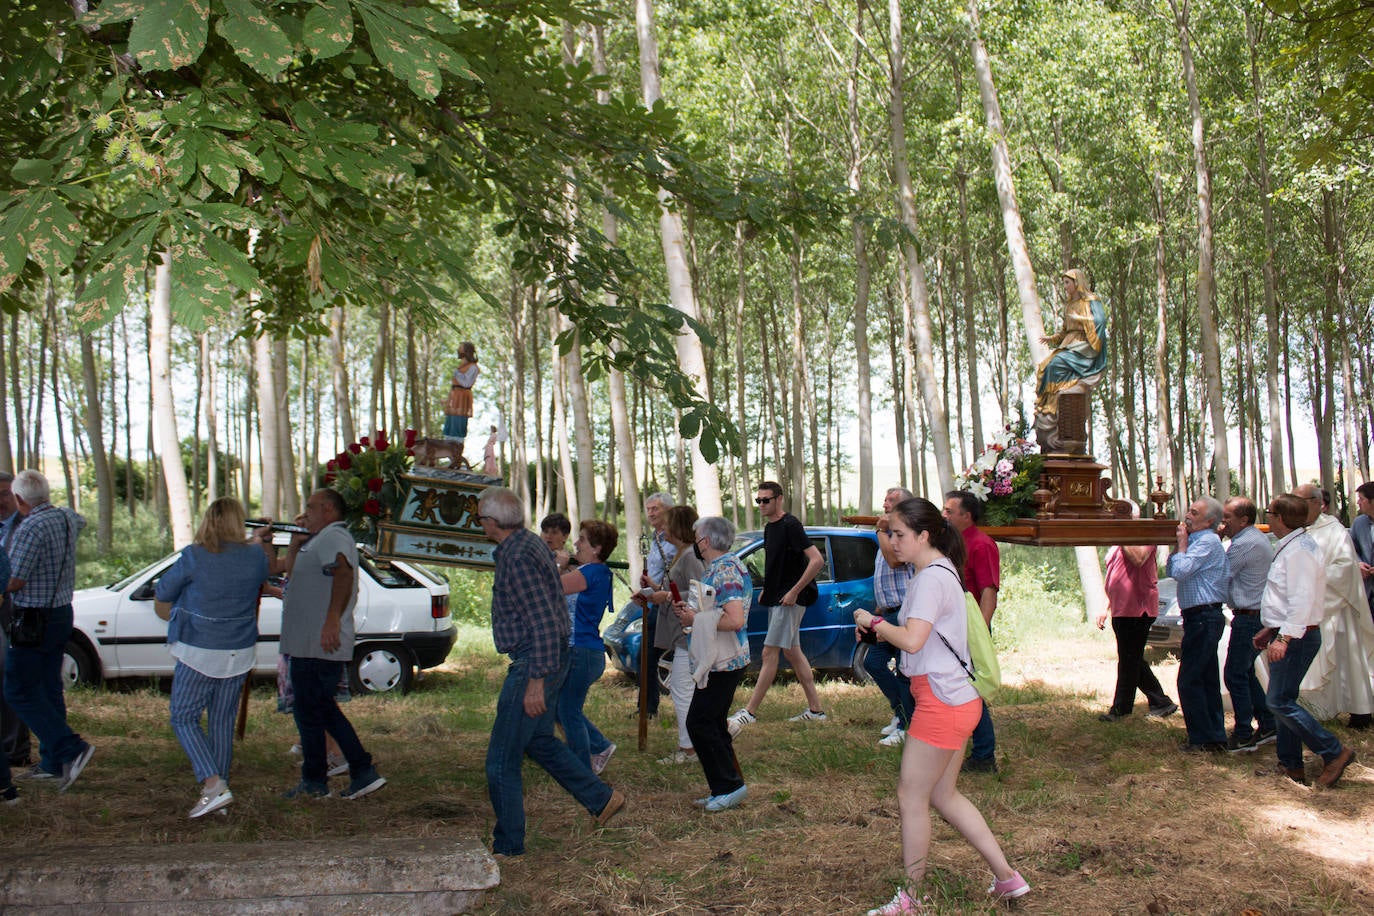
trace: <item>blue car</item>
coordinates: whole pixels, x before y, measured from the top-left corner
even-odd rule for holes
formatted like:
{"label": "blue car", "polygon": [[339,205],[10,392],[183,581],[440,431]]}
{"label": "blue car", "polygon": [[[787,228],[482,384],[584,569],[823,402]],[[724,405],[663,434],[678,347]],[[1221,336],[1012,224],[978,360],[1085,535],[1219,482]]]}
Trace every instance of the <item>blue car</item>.
{"label": "blue car", "polygon": [[[806,532],[825,560],[817,576],[818,598],[804,613],[800,634],[801,646],[815,671],[847,674],[862,681],[867,678],[861,663],[868,646],[855,640],[853,614],[859,608],[874,612],[873,572],[878,549],[875,532],[869,529],[807,526]],[[757,669],[761,660],[763,640],[767,631],[767,609],[759,604],[764,572],[763,532],[751,531],[739,534],[731,551],[742,559],[749,571],[755,586],[746,625],[750,642],[751,668]],[[631,602],[602,633],[612,666],[633,677],[638,676],[642,629],[641,610]],[[671,654],[660,663],[659,682],[665,685]]]}

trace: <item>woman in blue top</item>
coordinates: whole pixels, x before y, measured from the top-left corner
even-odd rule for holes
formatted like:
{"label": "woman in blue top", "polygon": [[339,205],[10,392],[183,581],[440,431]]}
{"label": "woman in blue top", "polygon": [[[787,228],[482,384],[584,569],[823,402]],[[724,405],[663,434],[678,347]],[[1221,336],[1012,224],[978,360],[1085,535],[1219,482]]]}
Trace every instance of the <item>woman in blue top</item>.
{"label": "woman in blue top", "polygon": [[[263,550],[245,540],[245,512],[237,499],[221,498],[210,504],[193,541],[159,579],[155,593],[159,615],[169,620],[167,643],[176,660],[170,702],[171,726],[192,764],[196,779],[202,783],[201,796],[188,815],[196,819],[234,801],[228,785],[235,717],[242,685],[255,665],[258,597],[269,571]],[[201,729],[201,715],[207,715],[207,728]]]}
{"label": "woman in blue top", "polygon": [[605,562],[618,543],[618,534],[615,528],[602,520],[588,520],[580,523],[574,558],[578,565],[561,576],[565,595],[574,596],[570,666],[559,696],[557,718],[564,731],[567,744],[577,756],[597,774],[603,770],[616,748],[585,715],[583,710],[588,689],[604,674],[606,659],[604,645],[600,635],[600,623],[611,602],[612,582],[610,569]]}
{"label": "woman in blue top", "polygon": [[963,537],[930,501],[917,497],[901,501],[889,516],[889,541],[898,561],[911,564],[916,570],[895,625],[865,610],[854,611],[855,624],[901,650],[900,671],[910,678],[910,688],[916,702],[903,751],[898,786],[901,844],[906,881],[889,903],[869,911],[867,916],[899,916],[932,911],[917,890],[926,873],[931,836],[930,811],[932,807],[982,855],[994,874],[989,894],[997,901],[1024,896],[1031,888],[1018,872],[1011,867],[981,813],[955,786],[963,760],[963,749],[982,715],[982,701],[970,682],[963,660],[969,658],[965,593],[959,573],[967,557]]}

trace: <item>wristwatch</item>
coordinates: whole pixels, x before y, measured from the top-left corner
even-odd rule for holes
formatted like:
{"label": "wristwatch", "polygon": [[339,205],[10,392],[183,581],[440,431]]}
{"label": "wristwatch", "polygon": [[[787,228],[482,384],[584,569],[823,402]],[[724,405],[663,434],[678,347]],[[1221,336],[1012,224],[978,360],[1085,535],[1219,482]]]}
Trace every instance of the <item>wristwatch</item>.
{"label": "wristwatch", "polygon": [[1291,637],[1285,634],[1280,634],[1276,636],[1274,641],[1284,645],[1288,645],[1291,641]]}

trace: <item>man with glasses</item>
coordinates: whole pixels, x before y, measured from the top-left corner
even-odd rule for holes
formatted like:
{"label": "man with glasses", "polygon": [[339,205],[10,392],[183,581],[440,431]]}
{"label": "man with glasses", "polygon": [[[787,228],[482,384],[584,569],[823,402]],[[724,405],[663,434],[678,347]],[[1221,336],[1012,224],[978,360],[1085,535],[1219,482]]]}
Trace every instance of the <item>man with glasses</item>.
{"label": "man with glasses", "polygon": [[821,706],[812,669],[801,647],[799,635],[801,620],[806,608],[818,599],[818,591],[813,581],[825,563],[820,551],[811,541],[800,521],[785,511],[781,485],[767,480],[759,485],[755,500],[766,522],[764,531],[765,571],[760,603],[769,609],[769,626],[764,640],[760,671],[755,688],[746,706],[727,719],[730,736],[737,735],[742,728],[757,721],[757,711],[776,675],[780,654],[787,659],[804,691],[809,707],[788,721],[824,721],[827,717]]}
{"label": "man with glasses", "polygon": [[1304,501],[1311,502],[1311,498],[1284,494],[1273,499],[1267,513],[1271,529],[1280,539],[1267,576],[1260,610],[1264,628],[1255,636],[1255,646],[1265,650],[1269,666],[1267,702],[1278,724],[1277,757],[1284,774],[1297,783],[1308,784],[1302,755],[1304,745],[1320,756],[1324,765],[1317,781],[1326,788],[1334,787],[1355,757],[1353,749],[1344,746],[1298,701],[1304,676],[1321,649],[1323,634],[1318,624],[1322,617],[1325,577],[1320,546],[1303,526],[1308,514]]}
{"label": "man with glasses", "polygon": [[1307,532],[1317,543],[1325,573],[1321,627],[1321,647],[1302,682],[1301,691],[1305,705],[1320,719],[1333,719],[1341,712],[1349,712],[1354,728],[1366,727],[1374,710],[1374,687],[1371,683],[1371,670],[1374,666],[1374,628],[1354,546],[1348,532],[1335,517],[1323,510],[1329,501],[1318,486],[1306,483],[1295,488],[1294,495],[1305,501],[1307,512]]}
{"label": "man with glasses", "polygon": [[512,658],[498,698],[486,759],[488,793],[496,817],[491,851],[503,857],[524,854],[526,832],[522,772],[523,757],[529,756],[590,813],[598,825],[606,825],[626,804],[625,796],[602,780],[553,733],[560,690],[569,670],[571,623],[558,570],[549,560],[549,548],[524,525],[524,506],[513,490],[494,486],[481,492],[477,519],[487,537],[495,543],[491,615],[493,640],[497,651]]}

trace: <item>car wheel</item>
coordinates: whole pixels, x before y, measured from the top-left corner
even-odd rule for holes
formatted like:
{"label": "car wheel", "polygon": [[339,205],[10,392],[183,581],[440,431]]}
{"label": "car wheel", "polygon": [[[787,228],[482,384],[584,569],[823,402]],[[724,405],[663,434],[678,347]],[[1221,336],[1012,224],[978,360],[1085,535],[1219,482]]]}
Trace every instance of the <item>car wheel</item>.
{"label": "car wheel", "polygon": [[64,649],[61,666],[61,677],[64,690],[79,685],[96,685],[99,681],[99,671],[89,650],[75,640],[69,640]]}
{"label": "car wheel", "polygon": [[670,695],[670,677],[673,660],[673,652],[677,650],[670,649],[659,659],[657,675],[661,694],[666,695]]}
{"label": "car wheel", "polygon": [[859,642],[856,646],[851,663],[850,675],[854,681],[861,685],[873,684],[873,679],[863,665],[871,645],[867,643]]}
{"label": "car wheel", "polygon": [[414,661],[408,650],[398,644],[374,643],[361,646],[357,651],[350,672],[351,689],[356,694],[408,693],[412,684],[414,672]]}

